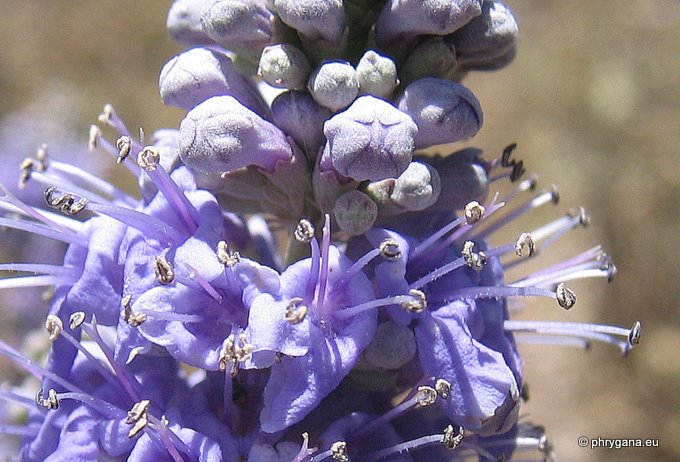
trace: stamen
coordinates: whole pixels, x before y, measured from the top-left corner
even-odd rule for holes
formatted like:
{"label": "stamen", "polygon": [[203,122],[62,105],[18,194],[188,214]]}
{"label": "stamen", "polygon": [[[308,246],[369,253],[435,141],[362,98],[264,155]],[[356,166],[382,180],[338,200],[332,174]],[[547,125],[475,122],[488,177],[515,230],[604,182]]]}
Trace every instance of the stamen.
{"label": "stamen", "polygon": [[189,276],[191,280],[195,282],[214,300],[218,302],[221,302],[223,298],[205,277],[204,277],[192,266],[186,263],[185,262],[185,266],[189,271]]}
{"label": "stamen", "polygon": [[88,135],[88,150],[93,151],[97,149],[98,145],[98,139],[102,136],[102,132],[100,128],[96,125],[92,124],[90,127]]}
{"label": "stamen", "polygon": [[301,219],[298,224],[294,232],[294,236],[297,241],[303,243],[309,243],[312,239],[314,237],[315,231],[314,227],[310,221],[306,219]]}
{"label": "stamen", "polygon": [[443,441],[444,445],[447,449],[452,450],[456,449],[461,443],[464,437],[464,427],[455,427],[455,430],[452,425],[448,425],[444,431],[444,436]]}
{"label": "stamen", "polygon": [[[536,296],[550,298],[557,300],[557,293],[548,289],[531,286],[527,287],[505,286],[478,286],[474,287],[468,287],[452,290],[446,297],[447,301],[469,298],[477,299],[482,298],[487,298],[498,299],[512,297],[523,297]],[[566,305],[566,293],[564,302]]]}
{"label": "stamen", "polygon": [[171,263],[166,259],[164,255],[158,255],[155,260],[155,266],[154,270],[156,278],[159,283],[163,285],[168,285],[173,283],[175,279],[174,269]]}
{"label": "stamen", "polygon": [[465,205],[464,214],[466,224],[471,225],[477,222],[482,219],[485,213],[485,207],[481,205],[476,201],[472,201]]}
{"label": "stamen", "polygon": [[387,238],[380,243],[379,250],[380,255],[384,258],[392,261],[400,259],[402,255],[398,243],[395,239],[391,238]]}
{"label": "stamen", "polygon": [[148,410],[150,406],[150,400],[143,400],[134,404],[134,405],[127,415],[126,422],[128,424],[133,424],[133,426],[128,433],[128,438],[132,439],[148,425]]}
{"label": "stamen", "polygon": [[[523,332],[534,333],[553,337],[559,335],[603,342],[612,344],[618,346],[621,350],[624,355],[633,347],[639,343],[641,328],[640,322],[635,322],[631,329],[627,329],[616,326],[571,322],[537,321],[524,321],[506,320],[504,323],[504,329],[509,332]],[[626,341],[620,340],[615,337],[623,337]]]}
{"label": "stamen", "polygon": [[48,154],[48,148],[47,144],[43,143],[38,148],[35,156],[37,164],[36,167],[38,171],[45,171],[48,167],[49,163]]}
{"label": "stamen", "polygon": [[333,442],[330,449],[331,450],[332,458],[337,461],[342,462],[348,462],[349,458],[347,450],[347,443],[343,441]]}
{"label": "stamen", "polygon": [[535,174],[531,174],[529,177],[523,180],[511,191],[504,196],[503,197],[500,202],[508,203],[514,199],[518,194],[528,191],[534,191],[538,183],[538,176]]}
{"label": "stamen", "polygon": [[229,247],[226,241],[219,241],[217,245],[216,255],[217,254],[218,261],[227,267],[230,268],[240,261],[240,256],[239,252],[233,252],[229,250]]}
{"label": "stamen", "polygon": [[66,215],[71,216],[75,215],[79,212],[84,209],[88,201],[84,198],[75,196],[69,193],[64,193],[58,192],[56,186],[51,186],[45,190],[44,195],[46,201],[50,206],[59,210]]}
{"label": "stamen", "polygon": [[418,401],[418,407],[427,407],[434,404],[438,395],[437,391],[433,388],[429,386],[419,386],[417,390],[416,396],[419,396]]}
{"label": "stamen", "polygon": [[35,402],[37,405],[47,410],[55,410],[59,408],[59,402],[56,391],[53,389],[48,390],[48,397],[44,399],[42,386],[36,393]]}
{"label": "stamen", "polygon": [[303,299],[299,297],[292,298],[287,306],[284,318],[286,321],[294,325],[299,323],[303,321],[306,317],[308,309],[305,305],[300,305],[303,301]]}
{"label": "stamen", "polygon": [[574,292],[570,289],[565,286],[564,283],[559,283],[556,289],[556,297],[559,305],[567,310],[571,309],[576,303],[576,296]]}
{"label": "stamen", "polygon": [[318,293],[316,305],[317,310],[321,313],[325,313],[324,305],[328,280],[329,257],[330,247],[330,237],[331,233],[330,228],[330,215],[326,213],[324,225],[322,231],[321,262],[321,267],[319,272]]}
{"label": "stamen", "polygon": [[34,160],[31,158],[25,158],[19,166],[20,170],[20,175],[18,185],[17,185],[19,189],[25,189],[26,185],[30,179],[34,166]]}
{"label": "stamen", "polygon": [[77,167],[73,165],[59,162],[52,162],[50,166],[50,170],[62,174],[58,177],[66,177],[70,183],[79,182],[86,185],[88,188],[95,189],[131,207],[137,207],[138,201],[110,183]]}
{"label": "stamen", "polygon": [[9,264],[0,264],[0,271],[4,271],[31,272],[37,274],[60,276],[70,279],[74,279],[78,277],[77,270],[76,268],[69,266],[61,266],[45,264],[7,263]]}
{"label": "stamen", "polygon": [[51,314],[47,316],[45,323],[45,328],[48,334],[48,339],[53,342],[58,338],[63,330],[63,324],[60,318]]}
{"label": "stamen", "polygon": [[17,212],[41,222],[49,227],[71,235],[77,237],[77,231],[82,227],[81,223],[75,220],[45,211],[38,212],[37,210],[18,199],[0,183],[0,192],[2,192],[2,196],[0,196],[0,207],[11,212]]}
{"label": "stamen", "polygon": [[481,251],[476,253],[471,250],[474,248],[475,243],[471,241],[466,241],[463,246],[461,253],[465,260],[466,265],[474,270],[479,271],[483,269],[487,261],[487,256],[485,252]]}
{"label": "stamen", "polygon": [[61,284],[72,283],[76,280],[71,280],[62,276],[44,275],[38,276],[29,276],[23,277],[1,278],[0,281],[0,290],[29,287],[52,286],[56,286]]}
{"label": "stamen", "polygon": [[401,295],[391,296],[380,299],[371,300],[352,307],[336,310],[332,315],[339,319],[345,319],[350,318],[370,309],[397,304],[409,310],[417,313],[425,309],[427,302],[424,293],[418,290],[410,290],[408,295]]}

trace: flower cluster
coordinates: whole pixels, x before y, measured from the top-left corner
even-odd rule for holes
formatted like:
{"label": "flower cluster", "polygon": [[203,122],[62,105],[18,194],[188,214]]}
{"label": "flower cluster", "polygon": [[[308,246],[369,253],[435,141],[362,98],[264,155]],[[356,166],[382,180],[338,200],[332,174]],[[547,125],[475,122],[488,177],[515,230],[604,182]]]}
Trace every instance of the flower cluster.
{"label": "flower cluster", "polygon": [[0,397],[26,410],[23,424],[4,419],[1,431],[19,436],[22,460],[134,460],[286,462],[354,461],[507,460],[515,454],[532,459],[551,457],[542,427],[517,421],[524,387],[518,341],[587,346],[594,340],[616,345],[624,354],[638,342],[640,329],[576,323],[510,320],[510,300],[522,297],[544,297],[563,309],[573,308],[577,296],[565,283],[578,278],[613,277],[615,266],[599,246],[510,282],[506,271],[541,254],[566,232],[589,222],[582,208],[499,245],[495,233],[538,207],[559,201],[556,190],[536,191],[536,178],[523,179],[524,167],[509,145],[497,159],[485,160],[480,149],[469,148],[438,156],[425,149],[473,137],[483,124],[480,102],[460,81],[471,71],[498,69],[513,60],[517,26],[511,10],[500,1],[175,0],[166,21],[171,35],[190,48],[171,59],[160,72],[161,100],[188,111],[178,129],[156,130],[150,143],[132,133],[110,105],[90,129],[89,149],[104,151],[139,181],[139,198],[76,166],[48,159],[45,148],[38,158],[22,163],[22,185],[43,187],[47,210],[27,204],[3,187],[0,224],[69,245],[62,264],[6,262],[0,269],[30,274],[0,280],[0,288],[48,286],[55,288],[45,326],[51,344],[44,367],[2,341],[0,352],[40,381],[33,399],[18,390],[2,390]]}

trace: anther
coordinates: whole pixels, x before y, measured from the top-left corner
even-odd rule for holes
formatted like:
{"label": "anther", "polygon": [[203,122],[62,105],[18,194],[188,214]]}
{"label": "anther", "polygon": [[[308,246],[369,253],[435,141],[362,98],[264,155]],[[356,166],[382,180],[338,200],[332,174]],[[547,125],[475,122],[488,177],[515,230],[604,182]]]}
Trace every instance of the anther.
{"label": "anther", "polygon": [[286,321],[292,324],[298,324],[304,320],[307,314],[308,310],[306,306],[300,304],[304,299],[297,297],[292,298],[287,306],[284,318]]}
{"label": "anther", "polygon": [[131,308],[131,304],[132,296],[128,295],[123,298],[121,303],[124,311],[123,314],[124,320],[132,327],[137,327],[143,323],[147,320],[147,315],[144,313],[140,313],[134,312]]}
{"label": "anther", "polygon": [[175,275],[173,266],[163,255],[159,255],[161,256],[156,257],[154,270],[156,278],[160,284],[164,285],[168,285],[174,282]]}
{"label": "anther", "polygon": [[470,225],[475,223],[482,219],[485,213],[485,207],[480,204],[476,201],[472,201],[467,203],[464,210],[464,214],[467,224]]}
{"label": "anther", "polygon": [[347,443],[343,441],[339,441],[332,443],[330,448],[333,459],[340,462],[348,462],[349,458],[347,450]]}
{"label": "anther", "polygon": [[239,252],[233,252],[229,250],[229,247],[226,241],[218,241],[216,253],[219,262],[226,266],[230,268],[240,261],[240,256]]}
{"label": "anther", "polygon": [[417,404],[421,407],[426,407],[431,405],[435,403],[438,395],[437,391],[433,388],[429,386],[421,386],[417,388],[417,392],[420,396]]}
{"label": "anther", "polygon": [[153,146],[146,146],[141,151],[138,156],[137,162],[139,167],[147,171],[152,171],[156,170],[159,164],[161,158],[159,149]]}
{"label": "anther", "polygon": [[524,252],[526,249],[526,256],[528,257],[532,256],[535,250],[535,243],[531,234],[529,233],[523,233],[519,235],[519,236],[515,244],[515,253],[520,257],[524,256]]}
{"label": "anther", "polygon": [[584,227],[586,227],[590,225],[591,221],[590,217],[587,213],[584,207],[579,207],[579,209],[570,211],[570,216],[574,217],[578,217],[579,221],[579,224]]}
{"label": "anther", "polygon": [[88,151],[94,151],[98,146],[98,141],[102,134],[101,129],[96,125],[91,125],[89,130],[88,139]]}
{"label": "anther", "polygon": [[551,196],[551,200],[556,206],[560,201],[561,197],[557,186],[553,184],[550,191]]}
{"label": "anther", "polygon": [[632,327],[629,334],[628,339],[629,344],[631,347],[639,344],[641,333],[641,323],[637,320]]}
{"label": "anther", "polygon": [[41,172],[45,171],[48,166],[48,148],[47,144],[42,143],[36,152],[36,156],[35,157],[37,162],[36,165],[36,169]]}
{"label": "anther", "polygon": [[116,142],[116,148],[120,151],[117,160],[116,158],[116,163],[119,164],[123,162],[130,154],[131,146],[132,143],[130,137],[125,135],[118,138]]}
{"label": "anther", "polygon": [[401,256],[401,251],[398,243],[395,239],[391,238],[387,238],[381,242],[379,247],[380,255],[384,258],[388,260],[398,260]]}
{"label": "anther", "polygon": [[435,385],[435,389],[439,397],[443,399],[448,399],[450,395],[451,386],[450,382],[440,378],[436,380]]}
{"label": "anther", "polygon": [[239,369],[239,363],[250,358],[254,349],[253,345],[248,343],[245,334],[240,334],[237,342],[235,334],[230,334],[223,343],[219,356],[219,370],[225,372],[230,364],[231,365],[230,374],[232,378],[236,377]]}
{"label": "anther", "polygon": [[311,241],[314,236],[315,232],[314,227],[310,221],[306,219],[301,219],[298,224],[294,232],[294,236],[296,240],[302,243],[307,243]]}
{"label": "anther", "polygon": [[501,165],[504,167],[508,167],[512,166],[510,159],[512,153],[517,147],[517,143],[513,142],[505,147],[502,153],[501,160]]}
{"label": "anther", "polygon": [[442,441],[444,445],[447,449],[452,450],[456,449],[461,443],[464,437],[465,432],[463,427],[454,427],[450,425],[445,428],[444,432],[444,436]]}
{"label": "anther", "polygon": [[421,313],[426,309],[427,305],[427,300],[425,294],[421,291],[417,289],[409,289],[409,294],[412,298],[411,300],[403,302],[400,305],[407,310],[414,313]]}
{"label": "anther", "polygon": [[68,193],[59,193],[56,186],[51,186],[45,190],[44,195],[46,201],[50,206],[59,210],[66,215],[72,216],[84,209],[87,204],[87,199]]}
{"label": "anther", "polygon": [[45,328],[48,334],[49,340],[53,342],[58,338],[61,333],[63,329],[63,324],[60,318],[51,314],[47,316],[45,323]]}
{"label": "anther", "polygon": [[84,322],[86,318],[86,316],[85,312],[81,311],[77,311],[72,314],[71,315],[69,319],[69,326],[71,330],[74,330],[81,326]]}
{"label": "anther", "polygon": [[48,397],[45,399],[43,396],[43,389],[42,387],[36,392],[35,403],[39,406],[48,410],[56,410],[59,406],[59,402],[56,391],[53,389],[48,390]]}
{"label": "anther", "polygon": [[25,158],[21,163],[19,167],[20,169],[20,174],[18,186],[21,190],[25,187],[30,178],[33,171],[34,166],[34,160],[31,158]]}
{"label": "anther", "polygon": [[566,287],[564,283],[559,283],[556,289],[556,297],[559,305],[563,308],[567,310],[571,309],[575,305],[576,301],[576,295],[573,290]]}
{"label": "anther", "polygon": [[135,403],[127,415],[126,422],[128,424],[133,424],[133,426],[128,433],[128,438],[133,438],[148,425],[148,410],[150,406],[150,400],[142,400],[142,401]]}
{"label": "anther", "polygon": [[487,256],[485,252],[481,251],[476,253],[471,250],[474,248],[475,243],[471,241],[466,241],[463,246],[463,249],[461,250],[461,254],[464,258],[467,266],[477,271],[479,271],[483,269],[487,261]]}
{"label": "anther", "polygon": [[111,120],[112,116],[114,113],[114,109],[112,105],[110,104],[106,104],[103,109],[101,113],[99,114],[98,119],[100,122],[108,124]]}

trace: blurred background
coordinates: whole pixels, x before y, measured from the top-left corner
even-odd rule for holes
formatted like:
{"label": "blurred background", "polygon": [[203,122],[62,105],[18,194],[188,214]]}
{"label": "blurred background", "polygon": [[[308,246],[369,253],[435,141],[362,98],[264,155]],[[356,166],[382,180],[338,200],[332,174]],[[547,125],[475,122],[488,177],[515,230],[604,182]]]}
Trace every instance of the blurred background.
{"label": "blurred background", "polygon": [[[479,135],[469,143],[485,150],[488,158],[496,157],[507,143],[518,142],[517,157],[524,160],[528,171],[538,173],[542,186],[559,185],[562,203],[535,212],[525,221],[527,230],[583,204],[592,218],[591,227],[574,231],[542,259],[547,263],[602,243],[620,270],[610,285],[599,280],[572,284],[580,300],[568,314],[549,303],[531,303],[522,314],[523,318],[598,322],[629,326],[636,320],[643,321],[642,343],[625,359],[611,346],[595,345],[587,352],[564,347],[522,347],[531,399],[523,409],[524,419],[544,424],[561,461],[680,461],[680,279],[680,156],[680,3],[676,0],[633,0],[622,2],[508,0],[520,24],[519,53],[511,66],[497,73],[472,73],[464,82],[481,100],[486,122]],[[58,152],[101,172],[114,164],[105,158],[86,154],[87,130],[105,103],[112,103],[130,127],[142,126],[149,135],[157,128],[178,126],[182,112],[162,106],[157,91],[157,75],[164,61],[180,50],[163,29],[169,1],[140,2],[133,0],[0,0],[0,165],[0,181],[16,181],[16,165],[45,141],[56,159]],[[43,323],[44,311],[37,304],[27,307],[21,291],[6,291],[2,297],[23,301],[19,307],[3,306],[2,338],[15,345],[21,344],[20,325]],[[577,444],[577,438],[659,438],[658,449],[582,449]],[[25,239],[20,233],[0,233],[2,252]],[[0,380],[12,379],[15,372],[0,360]],[[41,257],[58,261],[61,253],[46,249]]]}

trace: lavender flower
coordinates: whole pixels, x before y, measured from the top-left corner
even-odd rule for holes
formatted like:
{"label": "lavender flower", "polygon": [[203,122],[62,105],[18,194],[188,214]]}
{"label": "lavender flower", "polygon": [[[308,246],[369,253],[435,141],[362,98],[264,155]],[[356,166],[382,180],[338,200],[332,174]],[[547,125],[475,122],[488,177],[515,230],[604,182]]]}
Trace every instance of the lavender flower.
{"label": "lavender flower", "polygon": [[[24,410],[25,423],[3,421],[0,431],[21,435],[22,460],[229,460],[294,462],[351,461],[508,460],[516,451],[533,458],[551,455],[541,428],[518,420],[524,381],[518,342],[588,346],[591,341],[613,344],[626,354],[639,340],[640,322],[629,329],[614,326],[510,319],[509,298],[540,297],[565,310],[574,307],[577,295],[564,283],[581,278],[611,278],[617,270],[599,246],[510,282],[506,272],[545,252],[562,235],[589,222],[582,208],[497,245],[498,231],[534,209],[559,200],[555,190],[534,193],[536,178],[522,179],[525,164],[513,158],[513,144],[497,159],[484,161],[481,150],[471,148],[432,158],[419,149],[472,137],[483,123],[480,103],[467,88],[452,80],[471,70],[508,62],[517,28],[511,12],[499,2],[319,2],[315,1],[177,0],[170,9],[167,26],[174,38],[194,48],[173,58],[162,70],[159,84],[163,101],[189,111],[178,129],[157,130],[150,145],[136,139],[110,105],[99,118],[120,136],[111,143],[97,126],[90,128],[90,148],[108,151],[140,184],[139,198],[80,168],[39,157],[25,164],[21,180],[30,187],[41,183],[48,210],[24,202],[5,189],[0,204],[13,215],[0,218],[2,225],[68,245],[62,264],[35,262],[0,264],[0,270],[33,274],[1,279],[0,288],[53,285],[54,293],[45,324],[50,346],[45,367],[0,341],[0,353],[39,380],[32,398],[19,390],[0,391],[0,398]],[[256,90],[254,62],[265,82],[286,89],[268,106]]]}

